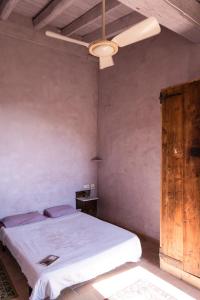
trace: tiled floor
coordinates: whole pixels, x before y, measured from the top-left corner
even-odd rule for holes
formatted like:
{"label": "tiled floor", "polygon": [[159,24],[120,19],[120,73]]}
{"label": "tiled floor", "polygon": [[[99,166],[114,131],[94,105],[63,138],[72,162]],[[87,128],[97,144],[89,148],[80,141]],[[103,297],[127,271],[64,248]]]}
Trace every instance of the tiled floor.
{"label": "tiled floor", "polygon": [[[111,272],[99,277],[95,281],[101,279],[109,278],[114,275],[126,270],[133,268],[139,265],[182,290],[196,299],[200,300],[200,290],[197,289],[189,285],[167,273],[159,269],[158,250],[158,245],[157,245],[151,241],[146,240],[142,240],[143,253],[143,257],[139,263],[135,264],[129,263]],[[19,267],[15,261],[8,252],[2,252],[0,249],[0,257],[6,267],[8,272],[17,291],[19,296],[16,300],[28,300],[28,288],[27,283],[25,278],[21,272]],[[64,290],[58,300],[102,300],[105,298],[95,290],[92,285],[94,281],[90,281],[90,282],[71,288]]]}

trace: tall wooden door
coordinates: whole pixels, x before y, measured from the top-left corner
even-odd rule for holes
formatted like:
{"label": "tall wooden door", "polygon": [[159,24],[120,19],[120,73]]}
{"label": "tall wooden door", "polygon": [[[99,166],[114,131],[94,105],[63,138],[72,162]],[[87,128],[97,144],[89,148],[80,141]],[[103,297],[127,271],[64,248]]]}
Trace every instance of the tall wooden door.
{"label": "tall wooden door", "polygon": [[170,95],[162,105],[162,114],[163,118],[162,123],[162,194],[161,217],[161,252],[181,262],[183,258],[183,168],[184,164],[183,137],[183,104],[184,98],[180,92],[177,96],[175,92],[175,95]]}
{"label": "tall wooden door", "polygon": [[185,150],[184,173],[185,180],[184,181],[184,237],[183,242],[184,250],[183,269],[187,272],[199,277],[200,277],[200,81],[197,81],[185,86],[184,99],[184,106],[185,124],[184,128],[185,142]]}
{"label": "tall wooden door", "polygon": [[200,81],[196,81],[163,90],[161,95],[164,100],[162,102],[162,194],[161,215],[161,251],[164,255],[177,260],[176,266],[183,272],[189,273],[196,277],[200,277]]}

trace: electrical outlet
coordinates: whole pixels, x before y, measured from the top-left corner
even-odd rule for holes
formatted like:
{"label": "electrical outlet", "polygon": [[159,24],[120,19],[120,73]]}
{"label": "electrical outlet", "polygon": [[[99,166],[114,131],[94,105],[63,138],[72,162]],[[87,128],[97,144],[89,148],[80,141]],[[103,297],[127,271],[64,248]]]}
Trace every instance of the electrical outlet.
{"label": "electrical outlet", "polygon": [[95,189],[95,184],[93,183],[89,185],[91,186],[90,187],[91,189]]}
{"label": "electrical outlet", "polygon": [[83,187],[85,189],[90,189],[90,184],[84,184]]}

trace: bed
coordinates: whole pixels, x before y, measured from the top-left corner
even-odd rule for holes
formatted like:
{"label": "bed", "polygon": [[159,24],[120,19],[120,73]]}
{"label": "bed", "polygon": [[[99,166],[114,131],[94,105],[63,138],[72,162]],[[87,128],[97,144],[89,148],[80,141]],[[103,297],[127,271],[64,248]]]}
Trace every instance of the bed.
{"label": "bed", "polygon": [[[1,242],[6,246],[17,261],[28,281],[29,286],[33,289],[30,298],[32,300],[43,300],[46,298],[53,299],[57,298],[63,289],[88,280],[114,269],[119,266],[127,262],[137,262],[141,256],[141,246],[139,238],[134,234],[116,226],[80,212],[77,212],[70,215],[57,218],[49,218],[45,221],[11,228],[1,228],[0,233]],[[59,259],[49,266],[43,266],[38,262],[50,254],[59,256]]]}

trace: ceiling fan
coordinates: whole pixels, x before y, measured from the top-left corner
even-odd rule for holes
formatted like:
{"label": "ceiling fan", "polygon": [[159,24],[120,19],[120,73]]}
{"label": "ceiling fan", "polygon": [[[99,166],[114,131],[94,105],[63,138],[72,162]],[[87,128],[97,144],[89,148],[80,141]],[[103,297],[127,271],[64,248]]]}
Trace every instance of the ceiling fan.
{"label": "ceiling fan", "polygon": [[45,34],[50,37],[81,45],[88,48],[90,54],[99,58],[99,64],[100,70],[114,65],[113,56],[118,52],[118,48],[126,46],[156,35],[160,33],[161,29],[159,24],[155,17],[150,17],[141,22],[140,22],[126,30],[116,36],[111,40],[106,40],[105,23],[105,0],[102,0],[102,38],[93,42],[89,43],[68,37],[54,32],[48,31],[47,30]]}

